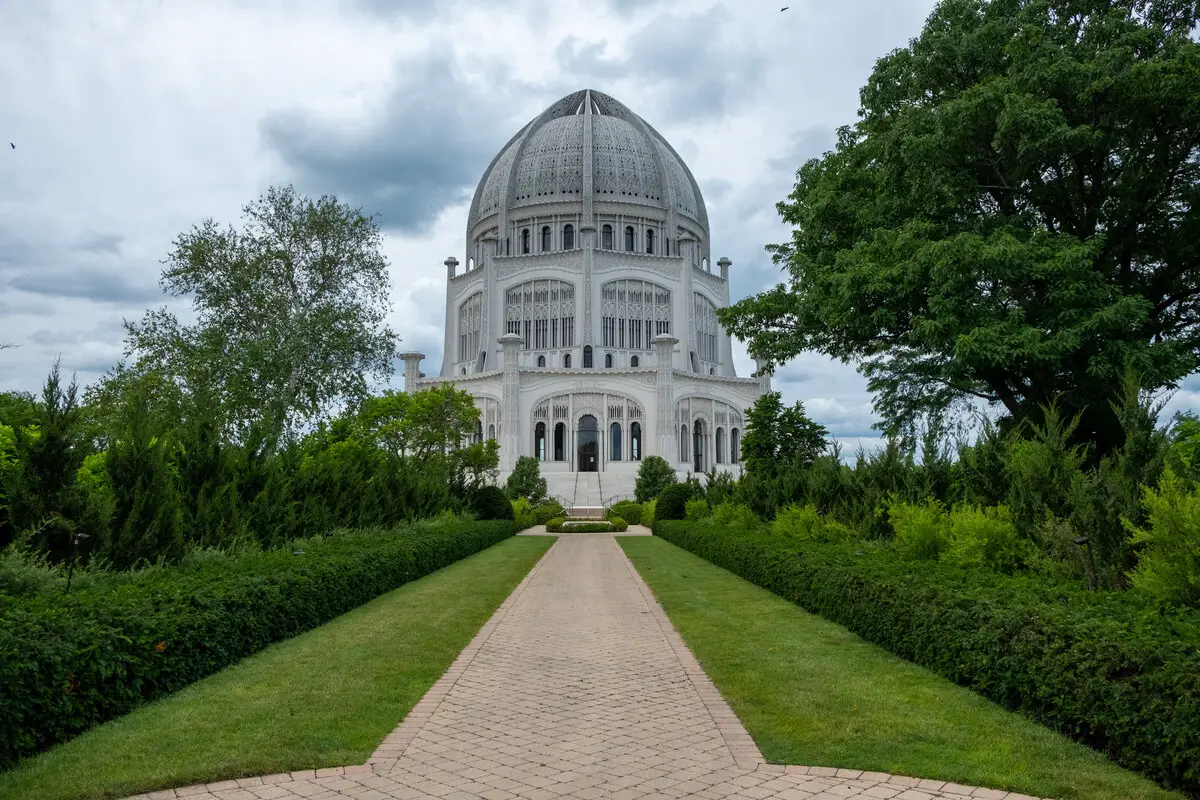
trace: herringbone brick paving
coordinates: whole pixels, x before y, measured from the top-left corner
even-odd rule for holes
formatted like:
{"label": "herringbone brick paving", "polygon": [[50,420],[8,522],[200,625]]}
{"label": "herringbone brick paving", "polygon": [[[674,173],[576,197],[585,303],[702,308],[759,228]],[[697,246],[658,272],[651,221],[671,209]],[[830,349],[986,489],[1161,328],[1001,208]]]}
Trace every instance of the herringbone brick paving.
{"label": "herringbone brick paving", "polygon": [[799,800],[976,798],[1018,800],[1025,795],[875,773],[766,764],[756,746],[695,661],[611,535],[570,535],[559,540],[444,675],[365,765],[237,780],[151,793],[135,800],[249,800],[353,798],[357,800],[476,799],[492,800],[718,798]]}

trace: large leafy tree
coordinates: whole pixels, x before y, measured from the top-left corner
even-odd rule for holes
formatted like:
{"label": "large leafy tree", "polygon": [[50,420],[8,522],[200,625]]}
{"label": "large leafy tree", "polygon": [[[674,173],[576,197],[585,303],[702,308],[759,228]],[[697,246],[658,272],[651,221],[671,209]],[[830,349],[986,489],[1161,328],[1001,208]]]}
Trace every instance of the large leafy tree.
{"label": "large leafy tree", "polygon": [[413,467],[425,471],[444,470],[447,482],[454,490],[471,491],[495,478],[499,459],[497,441],[484,438],[480,412],[470,394],[449,384],[443,384],[424,391],[409,394],[387,391],[364,402],[359,411],[360,425],[379,445],[404,456]]}
{"label": "large leafy tree", "polygon": [[1077,435],[1096,441],[1098,455],[1120,444],[1120,426],[1110,406],[1127,368],[1135,368],[1148,388],[1168,387],[1196,368],[1200,335],[1200,45],[1189,37],[1200,14],[1193,0],[943,0],[911,45],[879,60],[861,95],[860,121],[839,131],[836,149],[800,168],[793,194],[777,208],[794,229],[791,242],[767,248],[787,271],[787,282],[727,309],[721,319],[732,333],[748,340],[751,353],[777,364],[810,349],[856,364],[867,378],[885,429],[910,432],[921,417],[978,399],[1000,406],[1014,420],[1031,418],[1058,396],[1063,413],[1083,412]]}
{"label": "large leafy tree", "polygon": [[176,238],[160,282],[170,295],[191,297],[196,322],[184,325],[166,307],[148,312],[140,322],[127,322],[127,349],[138,358],[134,370],[154,368],[193,391],[202,389],[217,399],[232,433],[244,435],[251,426],[262,426],[269,449],[302,424],[323,418],[339,400],[366,396],[369,378],[389,375],[397,338],[382,322],[388,309],[388,262],[380,252],[381,232],[375,220],[327,195],[312,201],[289,187],[274,187],[244,208],[244,227],[221,229],[211,218]]}

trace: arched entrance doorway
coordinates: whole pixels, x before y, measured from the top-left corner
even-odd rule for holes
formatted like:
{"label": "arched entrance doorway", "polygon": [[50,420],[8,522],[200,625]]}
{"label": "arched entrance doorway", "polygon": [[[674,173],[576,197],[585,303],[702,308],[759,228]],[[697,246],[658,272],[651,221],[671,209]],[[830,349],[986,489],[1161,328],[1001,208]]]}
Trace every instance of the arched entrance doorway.
{"label": "arched entrance doorway", "polygon": [[577,467],[579,472],[597,472],[599,468],[599,429],[596,417],[587,413],[580,418],[577,433]]}
{"label": "arched entrance doorway", "polygon": [[703,433],[703,426],[701,420],[696,420],[694,424],[693,447],[694,470],[697,474],[705,472],[704,466],[703,449],[704,438]]}

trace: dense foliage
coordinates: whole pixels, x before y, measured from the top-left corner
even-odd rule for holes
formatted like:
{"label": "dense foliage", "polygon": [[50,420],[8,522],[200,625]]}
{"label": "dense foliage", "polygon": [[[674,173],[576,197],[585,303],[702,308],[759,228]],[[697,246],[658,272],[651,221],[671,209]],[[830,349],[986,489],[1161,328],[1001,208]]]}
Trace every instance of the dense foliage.
{"label": "dense foliage", "polygon": [[1166,613],[1137,593],[1095,593],[1025,577],[931,563],[918,570],[881,546],[861,543],[825,544],[810,537],[773,534],[762,528],[708,520],[657,522],[654,533],[811,611],[842,624],[859,635],[1093,747],[1171,787],[1200,791],[1200,710],[1194,690],[1200,669],[1200,617],[1193,612]]}
{"label": "dense foliage", "polygon": [[[414,395],[386,394],[345,410],[339,418],[271,452],[260,437],[238,442],[221,439],[218,423],[201,408],[188,404],[175,427],[164,426],[141,388],[103,414],[107,430],[91,424],[88,405],[80,406],[73,386],[64,389],[55,370],[40,401],[31,403],[35,424],[13,428],[0,418],[9,445],[0,444],[0,492],[0,546],[11,543],[32,557],[43,556],[54,562],[96,563],[119,569],[178,561],[190,547],[270,546],[344,527],[386,526],[434,515],[447,508],[467,509],[496,467],[496,443],[469,442],[462,431],[473,429],[478,413],[466,393],[446,387]],[[448,421],[447,406],[460,409],[462,420]]]}
{"label": "dense foliage", "polygon": [[676,475],[674,470],[662,456],[651,455],[644,458],[639,467],[635,485],[635,498],[640,504],[657,498],[665,488],[676,481]]}
{"label": "dense foliage", "polygon": [[799,400],[791,408],[783,406],[780,392],[767,392],[747,411],[746,428],[741,447],[741,460],[748,470],[757,474],[768,474],[807,466],[825,450],[826,429],[808,418]]}
{"label": "dense foliage", "polygon": [[955,404],[992,403],[1015,422],[1038,421],[1041,410],[1059,397],[1064,416],[1081,415],[1074,441],[1091,441],[1096,459],[1122,445],[1121,427],[1110,406],[1127,366],[1137,368],[1150,389],[1173,385],[1197,367],[1200,348],[1200,122],[1200,45],[1192,35],[1200,19],[1200,4],[1183,0],[942,0],[916,40],[880,59],[862,92],[858,123],[840,130],[835,149],[800,168],[794,190],[778,209],[793,231],[791,242],[770,248],[786,271],[786,283],[719,313],[723,324],[758,357],[775,364],[812,349],[860,365],[889,432],[912,432],[921,419]]}
{"label": "dense foliage", "polygon": [[479,519],[486,520],[514,520],[514,508],[502,489],[494,486],[482,486],[474,495],[474,509]]}
{"label": "dense foliage", "polygon": [[663,489],[657,499],[655,514],[657,520],[679,520],[686,519],[686,509],[688,501],[693,500],[696,489],[692,483],[674,483]]}
{"label": "dense foliage", "polygon": [[620,517],[630,524],[639,525],[642,521],[642,505],[637,502],[626,500],[617,502],[606,510],[606,517],[611,520],[614,517]]}
{"label": "dense foliage", "polygon": [[196,322],[183,324],[165,307],[147,312],[140,322],[127,322],[127,351],[134,356],[133,376],[156,369],[188,393],[207,392],[217,399],[223,431],[245,436],[254,427],[262,434],[268,451],[303,425],[326,419],[338,400],[366,397],[369,379],[389,376],[398,338],[383,324],[388,308],[388,259],[381,253],[382,233],[376,220],[328,195],[313,200],[286,186],[272,188],[244,208],[243,227],[222,229],[211,218],[177,237],[167,258],[160,285],[173,296],[190,298]]}
{"label": "dense foliage", "polygon": [[504,491],[510,499],[524,498],[535,505],[547,497],[547,480],[540,475],[540,467],[538,459],[532,456],[519,456],[512,472],[506,480]]}
{"label": "dense foliage", "polygon": [[352,531],[300,540],[282,548],[239,554],[199,551],[181,566],[130,573],[113,573],[72,594],[0,595],[0,744],[0,767],[210,674],[267,645],[315,627],[387,591],[497,543],[513,534],[512,522],[476,522],[469,518],[449,516],[409,527]]}
{"label": "dense foliage", "polygon": [[[1051,578],[1094,582],[1107,589],[1128,588],[1132,571],[1156,537],[1133,535],[1148,524],[1151,505],[1145,502],[1145,490],[1155,488],[1168,466],[1185,487],[1200,479],[1200,471],[1188,464],[1190,416],[1160,427],[1157,420],[1161,408],[1130,376],[1112,409],[1121,422],[1123,444],[1095,462],[1084,445],[1075,442],[1077,418],[1066,419],[1054,405],[1041,412],[1042,423],[1024,423],[1005,432],[986,424],[972,443],[951,437],[947,431],[930,426],[920,438],[892,437],[883,448],[869,454],[860,452],[854,464],[845,464],[835,443],[808,464],[798,462],[748,471],[733,489],[712,482],[707,490],[710,507],[726,501],[743,504],[764,520],[774,519],[788,505],[808,506],[869,539],[896,540],[899,546],[934,557],[954,548],[953,558],[969,558],[965,533],[951,549],[951,515],[958,530],[991,539],[991,564],[1039,572]],[[924,514],[944,521],[918,529],[913,525]],[[1198,541],[1200,530],[1193,527],[1190,534],[1176,534],[1173,541]],[[940,524],[947,530],[944,536],[934,535]],[[994,550],[1007,541],[1005,555]]]}

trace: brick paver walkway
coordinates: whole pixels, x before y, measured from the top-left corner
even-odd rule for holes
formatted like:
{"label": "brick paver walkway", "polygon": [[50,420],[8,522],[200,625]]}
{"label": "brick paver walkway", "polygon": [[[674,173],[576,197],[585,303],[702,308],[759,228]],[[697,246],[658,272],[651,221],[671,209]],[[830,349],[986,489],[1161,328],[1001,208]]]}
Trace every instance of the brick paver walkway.
{"label": "brick paver walkway", "polygon": [[406,800],[418,798],[508,800],[686,798],[808,799],[881,798],[928,800],[932,798],[1024,798],[1015,794],[875,773],[766,764],[750,737],[699,667],[611,535],[562,536],[441,679],[364,765],[231,781],[153,793],[141,799],[247,800],[351,798],[358,800]]}

